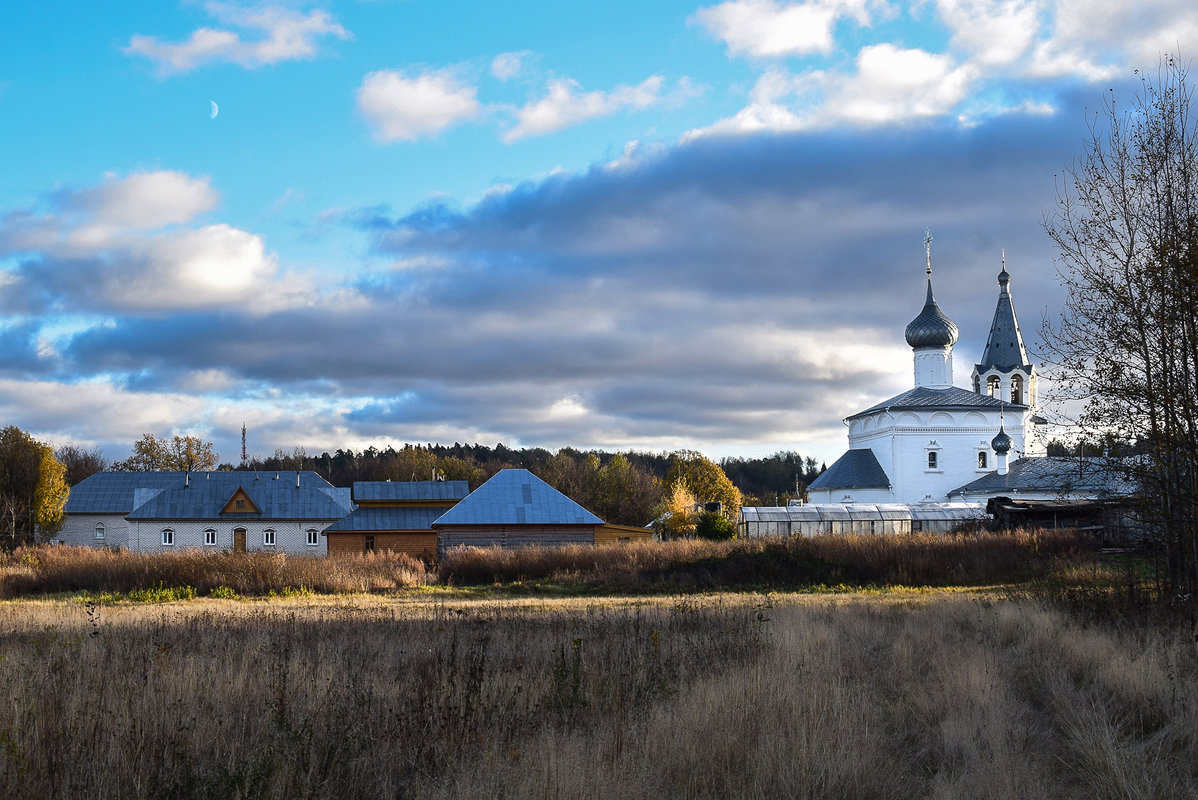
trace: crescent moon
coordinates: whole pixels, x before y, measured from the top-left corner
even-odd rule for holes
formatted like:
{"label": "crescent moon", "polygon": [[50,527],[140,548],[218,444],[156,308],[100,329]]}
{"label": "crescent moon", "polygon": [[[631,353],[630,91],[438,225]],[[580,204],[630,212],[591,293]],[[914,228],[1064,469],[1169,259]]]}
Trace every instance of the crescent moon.
{"label": "crescent moon", "polygon": [[210,101],[211,106],[211,110],[210,119],[215,119],[219,112],[219,108],[218,104],[214,101]]}

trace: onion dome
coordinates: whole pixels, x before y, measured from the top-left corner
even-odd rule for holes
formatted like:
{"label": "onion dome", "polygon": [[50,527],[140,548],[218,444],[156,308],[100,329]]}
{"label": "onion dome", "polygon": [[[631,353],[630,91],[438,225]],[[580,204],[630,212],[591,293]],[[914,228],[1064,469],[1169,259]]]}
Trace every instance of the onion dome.
{"label": "onion dome", "polygon": [[938,347],[951,347],[958,339],[958,326],[940,310],[933,296],[931,281],[929,276],[926,302],[922,312],[906,326],[905,337],[908,344],[913,348]]}
{"label": "onion dome", "polygon": [[1003,455],[1010,452],[1012,445],[1012,439],[1006,434],[1004,429],[1000,425],[1000,431],[993,439],[991,443],[992,449],[998,454]]}

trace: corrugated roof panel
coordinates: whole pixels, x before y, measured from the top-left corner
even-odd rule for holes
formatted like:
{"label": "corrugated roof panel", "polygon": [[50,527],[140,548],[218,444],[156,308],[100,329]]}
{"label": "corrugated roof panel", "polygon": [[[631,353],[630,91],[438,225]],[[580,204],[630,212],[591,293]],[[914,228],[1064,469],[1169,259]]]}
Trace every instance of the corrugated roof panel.
{"label": "corrugated roof panel", "polygon": [[359,507],[324,530],[326,533],[367,531],[376,532],[422,530],[430,530],[433,522],[444,513],[445,509],[436,507]]}
{"label": "corrugated roof panel", "polygon": [[67,513],[121,513],[132,519],[220,519],[220,511],[239,486],[243,488],[263,514],[224,515],[227,518],[280,519],[338,519],[351,508],[344,490],[339,491],[315,472],[230,471],[226,472],[102,472],[89,477],[72,489],[68,499]]}
{"label": "corrugated roof panel", "polygon": [[872,450],[867,447],[849,450],[811,483],[809,488],[818,489],[886,488],[890,486],[889,479]]}
{"label": "corrugated roof panel", "polygon": [[356,502],[401,502],[453,500],[460,500],[470,493],[467,481],[360,481],[353,484],[353,496]]}
{"label": "corrugated roof panel", "polygon": [[916,387],[875,405],[866,410],[853,415],[848,419],[854,419],[877,411],[922,410],[937,408],[951,408],[955,409],[976,408],[999,410],[1004,406],[1013,409],[1020,409],[1025,407],[1009,403],[1002,403],[999,399],[957,387],[938,389],[926,387]]}
{"label": "corrugated roof panel", "polygon": [[952,491],[950,495],[1019,493],[1030,491],[1067,493],[1080,492],[1102,496],[1133,494],[1134,487],[1101,458],[1030,457],[1017,459],[1011,463],[1005,476],[992,472]]}
{"label": "corrugated roof panel", "polygon": [[436,525],[492,525],[515,524],[546,525],[602,525],[602,520],[525,469],[506,469],[501,471],[436,520]]}

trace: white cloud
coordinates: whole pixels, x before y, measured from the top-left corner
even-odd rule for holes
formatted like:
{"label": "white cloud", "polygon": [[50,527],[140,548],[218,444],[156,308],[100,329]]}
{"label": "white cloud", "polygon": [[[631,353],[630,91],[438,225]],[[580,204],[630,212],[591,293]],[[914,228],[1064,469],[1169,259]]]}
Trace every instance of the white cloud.
{"label": "white cloud", "polygon": [[718,5],[700,9],[694,18],[713,34],[727,43],[730,54],[765,58],[830,52],[834,47],[833,27],[840,18],[851,18],[864,27],[870,23],[866,0],[814,0],[810,2],[780,3],[775,0],[731,0]]}
{"label": "white cloud", "polygon": [[61,190],[52,196],[53,204],[49,213],[15,212],[0,219],[0,254],[21,253],[32,256],[6,287],[18,293],[24,285],[50,287],[77,298],[70,305],[112,309],[173,310],[242,305],[261,312],[305,303],[313,291],[306,281],[294,275],[280,276],[277,260],[258,235],[224,224],[186,226],[219,203],[219,193],[204,179],[173,171],[136,173],[124,178],[110,174],[99,186],[77,190]]}
{"label": "white cloud", "polygon": [[19,421],[20,426],[34,432],[50,432],[45,438],[55,440],[90,439],[97,434],[116,440],[134,441],[147,431],[171,431],[185,429],[205,416],[208,404],[204,398],[189,394],[153,392],[130,392],[103,380],[64,382],[33,380],[0,379],[0,413],[7,419]]}
{"label": "white cloud", "polygon": [[844,79],[834,78],[827,87],[832,96],[825,111],[829,115],[850,121],[871,124],[918,117],[926,117],[947,113],[965,98],[975,73],[972,68],[956,65],[951,57],[914,49],[902,49],[890,44],[882,44],[863,48],[857,56],[857,73]]}
{"label": "white cloud", "polygon": [[889,43],[864,47],[858,54],[855,72],[811,71],[795,76],[780,68],[773,68],[763,73],[751,92],[749,104],[735,115],[720,121],[709,128],[688,132],[687,140],[712,133],[748,133],[764,130],[780,131],[823,128],[846,123],[866,127],[948,114],[965,100],[979,71],[972,65],[957,65],[950,56],[934,54],[919,49],[901,49]]}
{"label": "white cloud", "polygon": [[164,75],[189,71],[209,63],[233,63],[252,68],[289,60],[310,59],[316,54],[318,38],[330,35],[347,40],[351,35],[326,11],[314,10],[306,14],[278,5],[270,5],[247,8],[211,2],[205,7],[214,17],[233,27],[261,33],[261,37],[250,41],[243,39],[241,33],[226,29],[201,28],[193,32],[187,40],[179,43],[162,42],[157,37],[135,34],[123,50],[128,55],[141,55],[155,63],[159,73]]}
{"label": "white cloud", "polygon": [[460,83],[449,69],[424,73],[410,77],[399,71],[383,70],[367,74],[357,92],[357,108],[375,127],[376,138],[386,142],[433,137],[452,125],[478,116],[482,108],[476,97],[477,88]]}
{"label": "white cloud", "polygon": [[502,81],[507,81],[519,75],[524,66],[524,60],[532,53],[527,50],[501,53],[493,58],[490,69],[493,76]]}
{"label": "white cloud", "polygon": [[611,115],[625,109],[643,109],[661,102],[663,79],[659,76],[652,76],[635,86],[620,85],[608,92],[600,91],[582,92],[577,81],[563,79],[550,81],[547,95],[516,110],[517,123],[504,134],[504,141],[510,142],[530,136],[544,135],[594,118]]}
{"label": "white cloud", "polygon": [[1043,3],[1038,0],[937,0],[937,7],[941,18],[951,31],[953,47],[970,55],[971,59],[988,66],[1004,66],[1013,64],[1027,55],[1040,31]]}
{"label": "white cloud", "polygon": [[212,188],[207,177],[197,178],[178,171],[160,171],[135,173],[123,179],[112,179],[97,187],[76,194],[77,202],[91,211],[97,225],[116,226],[137,230],[147,230],[190,221],[198,215],[214,208],[219,200],[219,193]]}

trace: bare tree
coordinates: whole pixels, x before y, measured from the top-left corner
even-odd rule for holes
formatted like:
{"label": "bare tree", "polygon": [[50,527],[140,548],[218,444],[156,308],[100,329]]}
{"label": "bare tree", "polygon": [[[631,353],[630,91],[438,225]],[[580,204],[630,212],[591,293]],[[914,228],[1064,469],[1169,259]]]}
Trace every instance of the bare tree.
{"label": "bare tree", "polygon": [[54,451],[55,458],[65,467],[67,484],[73,486],[95,473],[108,469],[108,461],[103,456],[99,446],[89,450],[73,443],[69,443],[57,447]]}
{"label": "bare tree", "polygon": [[1146,500],[1145,510],[1166,556],[1165,583],[1177,598],[1198,599],[1198,131],[1190,114],[1191,93],[1186,82],[1187,68],[1176,59],[1166,58],[1154,79],[1141,75],[1141,87],[1126,112],[1111,94],[1092,124],[1085,154],[1065,173],[1055,214],[1046,220],[1046,229],[1060,250],[1059,273],[1070,295],[1060,319],[1045,329],[1056,384],[1062,396],[1080,401],[1083,409],[1076,422],[1084,438],[1106,442],[1111,465],[1138,483]]}

